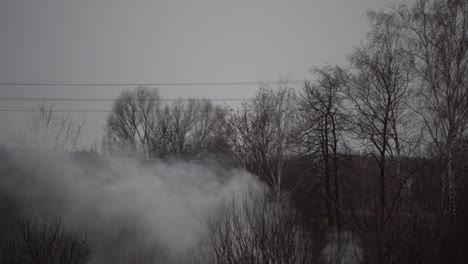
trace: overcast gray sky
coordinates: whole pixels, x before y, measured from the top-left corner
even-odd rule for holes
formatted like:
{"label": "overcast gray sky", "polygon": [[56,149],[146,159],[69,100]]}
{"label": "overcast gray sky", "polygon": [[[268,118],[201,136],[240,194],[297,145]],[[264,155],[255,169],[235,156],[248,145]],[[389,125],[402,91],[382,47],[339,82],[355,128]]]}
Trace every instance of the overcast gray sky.
{"label": "overcast gray sky", "polygon": [[[292,0],[286,1],[272,0],[266,1],[238,0],[234,1],[208,0],[198,1],[110,0],[0,0],[0,83],[10,82],[31,83],[175,83],[198,82],[269,81],[285,78],[300,80],[308,78],[310,69],[314,66],[345,63],[347,54],[364,39],[369,28],[364,13],[367,9],[378,10],[390,5],[405,2],[401,0]],[[0,97],[84,97],[115,98],[124,87],[41,87],[0,86]],[[177,86],[159,87],[163,97],[251,97],[256,90],[257,86]],[[77,119],[85,118],[84,144],[101,139],[106,113],[74,113]],[[4,141],[22,127],[26,113],[0,112],[0,142]],[[110,102],[56,102],[55,109],[110,109]],[[34,106],[34,102],[22,102],[0,101],[0,109],[28,109]]]}

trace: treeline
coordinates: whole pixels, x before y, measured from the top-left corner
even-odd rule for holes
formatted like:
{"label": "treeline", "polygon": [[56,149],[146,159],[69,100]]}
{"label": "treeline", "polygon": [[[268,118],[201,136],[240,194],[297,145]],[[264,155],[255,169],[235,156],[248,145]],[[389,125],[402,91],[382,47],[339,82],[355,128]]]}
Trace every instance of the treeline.
{"label": "treeline", "polygon": [[276,193],[278,202],[291,195],[308,215],[336,230],[350,230],[361,240],[363,250],[361,258],[364,263],[425,263],[441,261],[459,263],[465,258],[466,240],[466,171],[468,147],[468,2],[461,0],[418,0],[409,5],[404,5],[379,12],[367,12],[372,27],[365,41],[349,55],[349,65],[319,67],[313,70],[314,80],[305,82],[301,92],[290,89],[286,82],[278,87],[262,86],[253,99],[245,102],[239,108],[231,109],[213,104],[208,100],[181,100],[164,105],[157,90],[143,87],[122,93],[116,102],[107,120],[104,149],[108,154],[124,156],[135,155],[154,158],[183,157],[207,157],[235,161],[264,180]]}
{"label": "treeline", "polygon": [[209,100],[198,100],[192,99],[187,101],[179,100],[170,105],[162,105],[161,99],[157,90],[140,87],[133,91],[124,91],[114,104],[112,113],[108,116],[106,126],[106,136],[103,141],[103,148],[105,152],[121,156],[136,156],[154,158],[158,158],[192,156],[203,153],[215,153],[217,148],[223,147],[223,140],[226,136],[225,125],[227,116],[224,109],[218,106],[214,106]]}

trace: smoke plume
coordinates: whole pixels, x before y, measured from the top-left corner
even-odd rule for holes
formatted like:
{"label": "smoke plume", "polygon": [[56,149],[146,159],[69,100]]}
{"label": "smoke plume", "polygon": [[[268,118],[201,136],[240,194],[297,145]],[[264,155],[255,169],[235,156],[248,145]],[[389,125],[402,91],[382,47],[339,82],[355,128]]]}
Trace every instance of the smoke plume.
{"label": "smoke plume", "polygon": [[95,245],[97,251],[92,263],[119,263],[128,262],[130,258],[171,263],[194,247],[199,240],[207,231],[206,221],[209,215],[226,199],[230,199],[236,193],[244,193],[249,190],[263,186],[254,177],[245,171],[220,167],[212,164],[188,162],[161,162],[153,161],[81,159],[50,153],[19,153],[5,152],[0,158],[0,218],[4,223],[13,220],[19,216],[59,215],[67,228],[87,233]]}

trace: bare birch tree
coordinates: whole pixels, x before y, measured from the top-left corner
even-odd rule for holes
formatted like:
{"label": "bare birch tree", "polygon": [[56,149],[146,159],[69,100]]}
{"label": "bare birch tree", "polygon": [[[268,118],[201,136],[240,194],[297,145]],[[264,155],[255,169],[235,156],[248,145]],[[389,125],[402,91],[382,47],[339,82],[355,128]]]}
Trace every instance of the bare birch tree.
{"label": "bare birch tree", "polygon": [[[350,112],[354,121],[356,138],[363,142],[363,146],[376,164],[377,170],[373,182],[376,188],[375,199],[371,200],[368,208],[363,208],[363,212],[370,212],[372,226],[364,224],[367,228],[361,235],[371,240],[372,249],[368,250],[367,261],[374,263],[390,263],[394,262],[392,249],[393,227],[392,222],[395,221],[396,213],[402,204],[401,194],[407,180],[401,173],[401,160],[404,155],[409,155],[411,148],[407,140],[406,125],[413,73],[413,59],[406,51],[404,44],[403,25],[396,15],[392,13],[381,13],[369,12],[368,16],[372,24],[372,28],[368,36],[367,42],[353,53],[350,58],[352,73],[348,81],[347,98],[351,107]],[[361,218],[365,219],[368,214],[364,213]]]}
{"label": "bare birch tree", "polygon": [[422,106],[419,111],[425,122],[425,128],[438,157],[442,160],[443,166],[442,186],[443,208],[450,221],[455,221],[457,213],[456,205],[457,195],[457,189],[460,189],[461,170],[467,165],[464,155],[467,151],[468,103],[468,2],[464,0],[418,0],[412,7],[403,6],[396,10],[404,22],[409,36],[409,49],[414,57],[421,87]]}
{"label": "bare birch tree", "polygon": [[231,120],[233,131],[233,150],[235,154],[243,163],[249,169],[258,175],[270,185],[275,191],[280,198],[281,196],[281,190],[284,185],[284,181],[283,177],[285,164],[292,156],[294,152],[294,146],[296,141],[294,137],[295,126],[297,117],[295,92],[285,85],[275,90],[269,87],[261,87],[259,91],[251,102],[247,102],[243,104],[242,109],[233,114]]}

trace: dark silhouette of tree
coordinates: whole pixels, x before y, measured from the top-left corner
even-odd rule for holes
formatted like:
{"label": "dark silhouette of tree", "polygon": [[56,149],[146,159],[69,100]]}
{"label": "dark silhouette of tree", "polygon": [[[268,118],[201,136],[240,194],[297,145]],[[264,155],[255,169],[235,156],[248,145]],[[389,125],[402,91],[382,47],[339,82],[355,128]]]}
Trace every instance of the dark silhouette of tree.
{"label": "dark silhouette of tree", "polygon": [[154,135],[154,130],[157,123],[157,114],[160,107],[160,98],[157,90],[144,87],[139,87],[135,90],[131,91],[123,91],[114,104],[111,114],[108,116],[105,130],[106,134],[104,141],[104,146],[111,152],[117,152],[123,155],[138,155],[146,157],[152,157],[154,153],[152,142]]}
{"label": "dark silhouette of tree", "polygon": [[205,152],[217,150],[214,142],[221,143],[225,126],[225,110],[218,106],[214,106],[209,100],[190,99],[186,100],[178,100],[166,105],[162,105],[158,90],[138,86],[136,90],[123,92],[115,102],[113,110],[107,119],[106,128],[106,135],[103,142],[104,148],[108,152],[122,156],[137,156],[149,158],[159,158],[196,156]]}
{"label": "dark silhouette of tree", "polygon": [[170,156],[185,156],[198,157],[204,153],[206,154],[209,152],[218,153],[222,150],[217,148],[216,144],[223,145],[224,130],[226,126],[226,111],[218,106],[214,106],[209,100],[205,99],[200,100],[196,99],[190,99],[186,101],[178,100],[160,110],[158,114],[159,120],[155,128],[155,136],[152,143],[156,146],[157,151],[161,157]]}
{"label": "dark silhouette of tree", "polygon": [[12,225],[9,230],[4,230],[3,237],[0,247],[0,263],[9,264],[82,264],[88,263],[94,253],[93,246],[85,235],[67,230],[63,227],[59,218],[22,218]]}
{"label": "dark silhouette of tree", "polygon": [[343,136],[348,122],[343,104],[344,96],[343,90],[344,84],[343,70],[337,67],[333,68],[327,67],[326,68],[316,69],[312,72],[318,77],[316,83],[306,82],[299,101],[300,118],[298,122],[299,130],[299,142],[303,146],[305,154],[315,159],[319,166],[314,168],[319,169],[324,179],[324,194],[326,202],[327,215],[329,225],[336,226],[339,231],[341,228],[342,222],[340,210],[341,205],[340,198],[340,179],[338,170],[339,162],[339,151],[343,152],[345,148]]}
{"label": "dark silhouette of tree", "polygon": [[347,99],[350,106],[350,112],[354,125],[356,139],[363,143],[362,147],[376,164],[377,171],[369,170],[371,182],[375,184],[372,191],[375,195],[361,211],[365,214],[360,217],[369,220],[371,224],[363,224],[367,228],[360,234],[370,240],[369,249],[364,256],[370,263],[394,263],[393,254],[393,245],[399,241],[395,237],[396,216],[402,207],[402,195],[405,191],[408,175],[402,175],[401,163],[402,157],[410,154],[413,149],[407,129],[408,114],[409,110],[408,104],[411,98],[411,86],[414,70],[412,57],[408,54],[405,48],[403,25],[396,14],[368,12],[372,27],[365,44],[357,49],[350,57],[351,69],[347,83]]}

